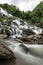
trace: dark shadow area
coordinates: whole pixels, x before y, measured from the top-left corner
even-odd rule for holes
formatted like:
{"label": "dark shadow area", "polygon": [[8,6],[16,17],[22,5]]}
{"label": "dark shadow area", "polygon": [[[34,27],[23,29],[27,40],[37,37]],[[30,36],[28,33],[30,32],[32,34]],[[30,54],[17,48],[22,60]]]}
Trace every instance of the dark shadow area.
{"label": "dark shadow area", "polygon": [[11,60],[7,59],[4,59],[0,58],[0,65],[15,65],[16,62],[15,59]]}

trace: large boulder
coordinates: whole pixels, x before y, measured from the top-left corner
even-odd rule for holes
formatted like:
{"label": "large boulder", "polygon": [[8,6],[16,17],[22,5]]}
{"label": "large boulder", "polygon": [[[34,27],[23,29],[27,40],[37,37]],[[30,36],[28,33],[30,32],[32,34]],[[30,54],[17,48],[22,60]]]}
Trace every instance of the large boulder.
{"label": "large boulder", "polygon": [[5,47],[7,46],[2,43],[0,43],[0,59],[10,59],[8,60],[12,59],[16,59],[14,53],[7,47]]}

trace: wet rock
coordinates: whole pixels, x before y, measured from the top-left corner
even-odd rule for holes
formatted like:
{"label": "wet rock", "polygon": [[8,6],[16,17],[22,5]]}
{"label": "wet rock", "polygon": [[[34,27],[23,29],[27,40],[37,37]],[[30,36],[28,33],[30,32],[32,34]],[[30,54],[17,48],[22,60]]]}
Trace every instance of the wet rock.
{"label": "wet rock", "polygon": [[39,35],[43,36],[43,30],[42,33]]}
{"label": "wet rock", "polygon": [[15,55],[13,53],[7,46],[2,43],[0,43],[0,59],[7,59],[11,60],[12,59],[16,59]]}
{"label": "wet rock", "polygon": [[0,38],[2,39],[7,38],[7,35],[5,34],[0,34]]}
{"label": "wet rock", "polygon": [[34,41],[37,41],[37,37],[35,35],[33,38]]}
{"label": "wet rock", "polygon": [[24,35],[23,35],[21,39],[22,41],[26,41],[31,42],[33,38],[33,35],[28,35],[30,36]]}
{"label": "wet rock", "polygon": [[41,39],[43,37],[40,35],[35,36],[39,39]]}
{"label": "wet rock", "polygon": [[10,30],[7,30],[6,28],[5,33],[5,35],[6,33],[9,38],[10,35]]}
{"label": "wet rock", "polygon": [[42,45],[43,43],[43,42],[39,42],[37,43]]}
{"label": "wet rock", "polygon": [[20,47],[22,47],[25,52],[28,53],[29,51],[29,50],[25,45],[21,44],[20,43]]}
{"label": "wet rock", "polygon": [[22,40],[18,39],[13,39],[18,42],[23,43]]}

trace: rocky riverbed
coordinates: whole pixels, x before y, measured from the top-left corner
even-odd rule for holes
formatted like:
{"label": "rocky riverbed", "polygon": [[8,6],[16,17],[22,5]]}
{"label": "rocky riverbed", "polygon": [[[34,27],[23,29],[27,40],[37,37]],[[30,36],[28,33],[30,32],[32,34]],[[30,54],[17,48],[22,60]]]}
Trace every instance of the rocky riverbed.
{"label": "rocky riverbed", "polygon": [[6,39],[11,40],[11,38],[14,42],[15,41],[22,43],[31,44],[43,44],[43,32],[42,34],[36,35],[22,35],[22,37],[18,37],[14,38],[12,36],[12,38],[7,36],[6,34],[0,34],[0,39]]}
{"label": "rocky riverbed", "polygon": [[[18,65],[43,65],[43,45],[38,45],[34,44],[36,45],[32,44],[31,45],[27,44],[23,43],[25,44],[21,43],[20,43],[11,39],[11,40],[4,39],[0,39],[0,42],[3,42],[6,47],[7,45],[7,49],[8,48],[12,51],[16,58],[16,64],[13,59],[12,61],[10,60],[3,60],[5,61],[1,60],[0,59],[0,64],[3,65],[15,65],[13,64]],[[3,63],[2,64],[2,62],[3,62]]]}

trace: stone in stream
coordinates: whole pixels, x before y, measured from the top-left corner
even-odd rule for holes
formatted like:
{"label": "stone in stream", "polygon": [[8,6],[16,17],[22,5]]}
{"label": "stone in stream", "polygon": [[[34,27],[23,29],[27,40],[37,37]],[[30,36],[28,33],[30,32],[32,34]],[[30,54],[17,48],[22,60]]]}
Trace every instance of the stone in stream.
{"label": "stone in stream", "polygon": [[5,43],[0,43],[0,65],[15,65],[16,61],[16,58],[13,52],[5,45],[3,44]]}
{"label": "stone in stream", "polygon": [[19,38],[23,41],[31,42],[33,38],[33,35],[28,35],[30,36],[26,35],[23,35],[22,38]]}
{"label": "stone in stream", "polygon": [[21,44],[20,43],[20,47],[22,47],[26,54],[27,52],[28,54],[29,50],[25,45]]}
{"label": "stone in stream", "polygon": [[7,35],[5,34],[0,34],[0,38],[2,39],[7,38]]}

